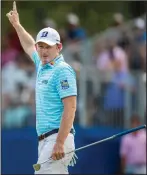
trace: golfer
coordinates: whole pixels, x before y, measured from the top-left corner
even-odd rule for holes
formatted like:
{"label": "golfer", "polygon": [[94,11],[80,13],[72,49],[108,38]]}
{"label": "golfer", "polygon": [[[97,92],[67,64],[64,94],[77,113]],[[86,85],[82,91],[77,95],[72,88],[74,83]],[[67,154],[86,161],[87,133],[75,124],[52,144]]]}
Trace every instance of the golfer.
{"label": "golfer", "polygon": [[74,70],[65,62],[63,57],[60,53],[62,49],[62,45],[60,41],[60,37],[57,31],[50,27],[42,29],[38,34],[35,41],[30,35],[22,26],[20,23],[15,1],[13,4],[13,10],[6,15],[11,23],[15,29],[17,33],[24,51],[28,54],[35,64],[37,73],[36,76],[36,128],[38,136],[39,143],[38,148],[38,164],[46,160],[51,157],[53,161],[50,163],[49,161],[42,165],[39,171],[36,171],[35,174],[68,174],[68,166],[74,159],[75,154],[73,153],[65,155],[66,152],[69,152],[75,149],[74,138],[74,132],[73,123],[75,115],[76,107],[76,98],[77,94],[76,77]]}

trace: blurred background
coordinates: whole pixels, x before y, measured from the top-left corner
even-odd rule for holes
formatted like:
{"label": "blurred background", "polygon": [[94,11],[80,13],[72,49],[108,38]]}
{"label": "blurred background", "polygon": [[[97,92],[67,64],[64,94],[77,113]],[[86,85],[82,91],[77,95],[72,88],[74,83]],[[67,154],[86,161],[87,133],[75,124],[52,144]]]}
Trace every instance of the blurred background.
{"label": "blurred background", "polygon": [[[136,126],[146,122],[146,19],[145,10],[147,6],[145,1],[137,1],[125,2],[121,1],[115,2],[104,2],[100,1],[96,2],[65,2],[60,1],[56,2],[44,1],[21,1],[17,0],[17,6],[21,24],[35,38],[39,30],[45,27],[54,27],[60,34],[63,45],[63,54],[67,63],[69,63],[75,70],[77,74],[78,94],[77,100],[78,100],[75,120],[74,124],[76,131],[75,141],[77,148],[81,146],[85,145],[132,127],[132,118],[137,118]],[[33,173],[32,164],[36,163],[37,159],[37,137],[35,129],[35,75],[36,77],[35,67],[30,59],[23,51],[16,33],[6,17],[6,15],[12,8],[12,1],[1,1],[2,22],[1,35],[1,67],[2,75],[1,79],[2,87],[2,106],[1,104],[2,114],[2,174],[29,174]],[[119,174],[121,171],[122,157],[121,148],[122,138],[89,148],[77,153],[79,158],[76,166],[70,169],[70,173],[76,173]]]}

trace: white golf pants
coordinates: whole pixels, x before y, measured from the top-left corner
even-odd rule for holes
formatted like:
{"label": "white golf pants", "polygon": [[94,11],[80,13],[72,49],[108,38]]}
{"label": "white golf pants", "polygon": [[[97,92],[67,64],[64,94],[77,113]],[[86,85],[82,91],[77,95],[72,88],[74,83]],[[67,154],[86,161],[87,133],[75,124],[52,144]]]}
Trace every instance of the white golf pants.
{"label": "white golf pants", "polygon": [[[49,161],[43,164],[41,164],[41,167],[39,171],[35,171],[35,174],[68,174],[68,166],[73,157],[74,153],[70,153],[70,154],[65,155],[65,157],[59,160],[54,161],[54,160]],[[50,158],[53,150],[54,145],[56,141],[57,135],[57,133],[55,133],[39,142],[38,149],[38,159],[37,164],[45,161]],[[75,149],[74,136],[70,132],[66,140],[64,145],[64,149],[65,153],[69,152]]]}

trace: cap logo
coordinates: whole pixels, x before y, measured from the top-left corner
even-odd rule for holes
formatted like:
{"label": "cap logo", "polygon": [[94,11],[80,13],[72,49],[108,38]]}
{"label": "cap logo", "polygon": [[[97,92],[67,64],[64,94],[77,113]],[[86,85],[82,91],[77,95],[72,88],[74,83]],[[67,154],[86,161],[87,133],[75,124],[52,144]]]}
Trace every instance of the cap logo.
{"label": "cap logo", "polygon": [[42,33],[41,37],[47,37],[48,33],[47,31],[46,31]]}

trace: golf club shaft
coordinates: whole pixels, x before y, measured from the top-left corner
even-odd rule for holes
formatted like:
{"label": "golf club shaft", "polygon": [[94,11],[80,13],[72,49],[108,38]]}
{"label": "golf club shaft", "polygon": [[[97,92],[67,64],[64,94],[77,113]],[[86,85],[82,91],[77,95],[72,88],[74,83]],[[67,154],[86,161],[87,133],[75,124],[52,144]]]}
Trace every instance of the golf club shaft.
{"label": "golf club shaft", "polygon": [[[77,152],[78,151],[86,148],[100,143],[113,139],[127,134],[134,132],[138,130],[146,128],[146,125],[144,125],[131,129],[129,129],[125,131],[119,133],[112,136],[98,141],[84,146],[78,148],[69,152],[68,152],[64,154],[69,154],[73,152]],[[39,164],[42,164],[52,159],[50,157],[49,159]]]}
{"label": "golf club shaft", "polygon": [[94,145],[107,141],[115,138],[118,137],[131,133],[136,131],[142,129],[146,128],[146,125],[144,125],[131,129],[127,130],[123,132],[121,132],[112,136],[101,140],[87,145],[81,147],[74,150],[70,152],[66,153],[67,154],[77,151],[81,150]]}

